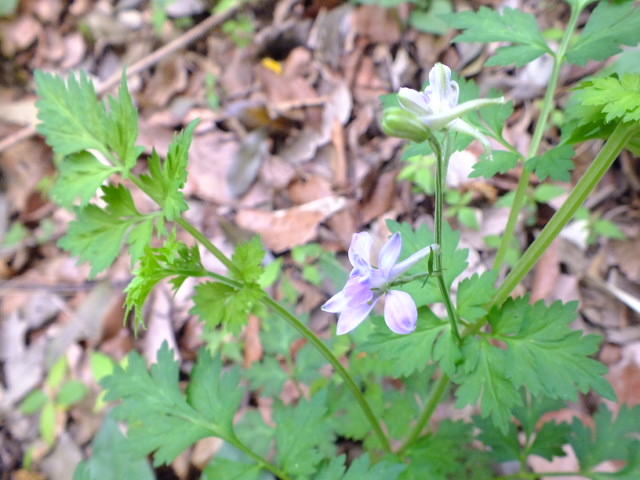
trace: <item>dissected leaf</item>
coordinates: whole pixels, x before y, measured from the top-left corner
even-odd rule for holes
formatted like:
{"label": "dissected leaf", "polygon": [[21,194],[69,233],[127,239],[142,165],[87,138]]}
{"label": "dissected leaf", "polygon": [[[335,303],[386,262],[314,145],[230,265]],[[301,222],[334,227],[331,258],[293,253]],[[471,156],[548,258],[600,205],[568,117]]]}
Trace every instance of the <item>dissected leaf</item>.
{"label": "dissected leaf", "polygon": [[567,62],[583,66],[590,60],[602,61],[622,51],[621,45],[635,46],[640,40],[640,10],[634,2],[616,2],[600,1],[592,13],[586,25],[575,43],[566,54]]}
{"label": "dissected leaf", "polygon": [[574,169],[575,165],[572,159],[575,154],[574,150],[571,146],[562,144],[549,150],[542,155],[530,158],[525,164],[525,168],[531,172],[535,172],[540,180],[544,180],[550,176],[552,180],[559,181],[569,182],[571,178],[570,172]]}
{"label": "dissected leaf", "polygon": [[495,292],[495,284],[498,274],[497,270],[490,270],[481,275],[475,274],[471,277],[466,279],[461,282],[458,288],[457,312],[460,317],[469,321],[474,321],[486,315],[487,311],[483,306],[490,302]]}
{"label": "dissected leaf", "polygon": [[518,162],[518,155],[508,151],[498,150],[492,153],[492,159],[486,159],[476,162],[473,166],[473,170],[468,177],[473,178],[482,177],[487,178],[491,178],[498,173],[503,174],[515,167]]}

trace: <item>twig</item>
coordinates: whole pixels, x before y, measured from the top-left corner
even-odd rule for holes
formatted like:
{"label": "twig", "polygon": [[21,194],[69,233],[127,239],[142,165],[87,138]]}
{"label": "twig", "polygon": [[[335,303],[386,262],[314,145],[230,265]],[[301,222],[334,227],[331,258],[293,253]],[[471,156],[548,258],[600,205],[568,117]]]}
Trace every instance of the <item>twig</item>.
{"label": "twig", "polygon": [[[130,77],[143,71],[159,63],[162,59],[188,45],[203,36],[210,30],[220,25],[234,15],[240,7],[236,6],[222,12],[209,17],[180,36],[146,56],[127,68],[127,77]],[[17,143],[21,141],[29,138],[36,133],[36,129],[35,125],[29,125],[9,135],[0,141],[0,153]],[[119,70],[97,86],[96,89],[98,96],[102,95],[121,82],[122,70]]]}

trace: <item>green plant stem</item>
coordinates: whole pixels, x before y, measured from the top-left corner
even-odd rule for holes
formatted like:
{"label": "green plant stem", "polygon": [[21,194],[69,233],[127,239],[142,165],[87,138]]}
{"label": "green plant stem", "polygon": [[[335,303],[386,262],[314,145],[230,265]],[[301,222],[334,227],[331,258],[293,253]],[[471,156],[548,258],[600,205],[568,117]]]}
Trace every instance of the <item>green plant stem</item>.
{"label": "green plant stem", "polygon": [[[444,184],[446,177],[448,163],[450,155],[449,140],[449,133],[445,133],[444,150],[437,148],[433,148],[437,158],[436,167],[435,196],[434,230],[435,242],[439,247],[435,253],[435,267],[436,271],[443,272],[442,257],[442,226],[444,191]],[[439,286],[442,298],[446,308],[454,337],[459,344],[460,336],[458,329],[456,312],[443,274],[437,276],[437,282]]]}
{"label": "green plant stem", "polygon": [[631,138],[638,134],[640,127],[636,124],[620,123],[614,130],[608,140],[574,188],[565,202],[554,215],[505,279],[496,292],[489,307],[498,305],[505,301],[518,284],[533,267],[545,251],[572,217],[608,170],[617,157]]}
{"label": "green plant stem", "polygon": [[[554,62],[552,71],[543,101],[541,112],[532,138],[527,159],[531,158],[537,154],[544,133],[547,129],[548,120],[555,104],[554,100],[562,65],[581,12],[584,7],[576,7],[572,5],[571,15],[559,47],[554,57]],[[519,216],[525,203],[527,190],[529,186],[531,174],[528,170],[523,169],[515,194],[508,221],[497,252],[493,267],[499,271],[502,267],[513,238]]]}
{"label": "green plant stem", "polygon": [[246,454],[254,460],[261,466],[272,473],[281,480],[291,480],[291,477],[277,467],[273,464],[261,456],[256,453],[248,447],[239,439],[234,435],[233,437],[226,440],[236,448]]}
{"label": "green plant stem", "polygon": [[397,455],[402,455],[420,436],[420,435],[435,411],[438,405],[447,391],[450,383],[450,378],[445,374],[443,374],[432,388],[430,395],[420,416],[420,417],[412,429],[407,438],[397,451]]}
{"label": "green plant stem", "polygon": [[351,391],[360,407],[370,423],[384,450],[390,453],[391,447],[389,441],[380,424],[375,414],[367,401],[364,397],[359,387],[341,363],[318,337],[308,328],[276,301],[269,296],[265,294],[262,299],[262,303],[266,306],[271,308],[277,313],[310,342],[323,356],[332,366],[340,376]]}
{"label": "green plant stem", "polygon": [[[279,304],[272,299],[267,293],[263,292],[262,302],[273,309],[309,341],[325,358],[336,370],[355,397],[363,412],[370,422],[385,451],[391,451],[391,446],[381,426],[367,401],[362,394],[358,386],[347,371],[333,354],[318,338],[315,334]],[[233,273],[237,271],[233,262],[216,247],[207,237],[182,216],[175,221],[199,242]],[[216,279],[236,288],[243,287],[239,282],[217,274]],[[147,191],[138,177],[132,177],[132,181],[151,198],[159,204],[161,203]]]}

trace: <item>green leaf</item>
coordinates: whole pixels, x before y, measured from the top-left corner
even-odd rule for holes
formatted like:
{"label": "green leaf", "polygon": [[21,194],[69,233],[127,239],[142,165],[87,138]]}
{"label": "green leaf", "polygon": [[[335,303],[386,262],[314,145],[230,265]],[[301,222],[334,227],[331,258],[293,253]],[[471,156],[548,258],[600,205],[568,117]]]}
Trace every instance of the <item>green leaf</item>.
{"label": "green leaf", "polygon": [[190,248],[176,239],[174,231],[165,241],[162,247],[156,248],[147,247],[140,259],[140,264],[134,272],[134,277],[125,290],[127,297],[125,303],[126,309],[125,318],[134,307],[135,309],[135,330],[144,324],[143,315],[143,308],[148,296],[155,286],[163,279],[172,277],[171,283],[175,292],[188,277],[200,277],[208,274],[201,263],[198,247],[194,246]]}
{"label": "green leaf", "polygon": [[497,50],[495,56],[490,60],[492,65],[508,65],[515,62],[519,67],[546,53],[552,53],[540,31],[534,16],[525,12],[507,7],[501,12],[483,6],[476,12],[466,11],[442,16],[455,28],[463,30],[461,34],[454,38],[454,42],[507,42],[519,44],[517,48],[513,47],[502,47]]}
{"label": "green leaf", "polygon": [[259,464],[254,463],[224,458],[217,455],[208,466],[204,470],[201,480],[258,480],[262,470]]}
{"label": "green leaf", "polygon": [[282,367],[278,359],[273,356],[267,356],[260,362],[256,362],[252,364],[251,368],[246,371],[246,376],[250,383],[251,390],[261,390],[261,396],[272,397],[276,397],[281,394],[285,383],[291,377]]}
{"label": "green leaf", "polygon": [[251,409],[246,412],[235,426],[236,434],[241,441],[257,454],[267,458],[269,455],[273,446],[273,440],[275,433],[274,429],[266,424],[262,414],[257,410]]}
{"label": "green leaf", "polygon": [[345,463],[346,457],[344,454],[331,459],[329,463],[323,466],[317,474],[313,478],[313,480],[358,480],[375,479],[394,480],[398,479],[401,473],[407,468],[405,464],[391,463],[385,460],[379,461],[375,465],[371,465],[369,454],[365,454],[354,460],[351,464],[347,472],[345,474]]}
{"label": "green leaf", "polygon": [[106,401],[121,401],[113,410],[114,417],[128,423],[128,437],[127,446],[134,456],[147,455],[155,452],[154,465],[171,463],[180,453],[201,439],[210,436],[217,436],[227,440],[233,439],[233,419],[241,401],[243,389],[239,387],[239,371],[234,369],[223,374],[220,358],[213,358],[204,350],[200,351],[185,398],[179,383],[179,366],[166,342],[158,352],[156,363],[148,370],[144,359],[134,352],[130,356],[126,369],[117,366],[113,374],[102,380],[101,384],[107,390]]}
{"label": "green leaf", "polygon": [[592,477],[597,479],[614,478],[622,480],[632,480],[637,478],[640,473],[640,441],[636,435],[640,429],[640,406],[630,407],[622,405],[615,419],[606,405],[602,404],[594,417],[595,425],[593,429],[575,417],[572,425],[573,435],[570,442],[579,460],[581,472],[589,472],[602,462],[609,460],[620,460],[628,462],[619,474],[604,474]]}
{"label": "green leaf", "polygon": [[109,108],[109,114],[106,127],[107,139],[107,144],[119,157],[122,162],[125,169],[125,176],[136,163],[137,159],[144,149],[143,147],[136,147],[136,143],[138,135],[138,116],[137,111],[133,104],[128,88],[126,80],[126,71],[123,71],[121,84],[119,90],[119,94],[117,99],[111,96],[108,98]]}
{"label": "green leaf", "polygon": [[545,183],[539,185],[535,188],[533,197],[537,203],[546,203],[567,193],[567,188],[563,186],[554,184]]}
{"label": "green leaf", "polygon": [[540,180],[544,180],[548,177],[556,181],[561,181],[568,182],[572,179],[570,173],[575,167],[572,157],[576,154],[574,150],[570,145],[563,144],[553,148],[541,155],[530,158],[525,164],[525,168],[530,172],[535,172]]}
{"label": "green leaf", "polygon": [[111,416],[107,416],[92,443],[91,456],[88,460],[81,462],[76,469],[73,480],[121,480],[125,478],[139,480],[157,480],[145,456],[134,457],[128,448],[126,439],[122,433],[118,424]]}
{"label": "green leaf", "polygon": [[64,409],[66,409],[82,400],[86,396],[90,389],[83,383],[77,380],[70,380],[63,385],[56,397],[56,403]]}
{"label": "green leaf", "polygon": [[447,327],[448,323],[441,320],[428,309],[421,308],[417,329],[409,335],[399,335],[390,331],[384,322],[376,321],[374,331],[363,345],[357,350],[371,354],[378,354],[380,359],[388,363],[391,372],[397,377],[409,376],[416,371],[422,371],[427,367],[429,356],[438,335]]}
{"label": "green leaf", "polygon": [[583,82],[579,87],[574,96],[574,100],[579,106],[574,109],[574,116],[584,113],[581,124],[586,124],[599,120],[608,123],[615,120],[627,122],[638,122],[640,118],[640,74],[625,73],[621,78],[614,76],[595,79]]}
{"label": "green leaf", "polygon": [[48,396],[41,390],[34,390],[21,402],[20,406],[20,410],[23,414],[27,415],[31,415],[41,410],[48,399]]}
{"label": "green leaf", "polygon": [[460,317],[471,322],[475,321],[485,316],[487,311],[483,306],[490,302],[495,292],[495,284],[498,274],[497,270],[490,270],[479,275],[475,274],[471,277],[466,279],[461,282],[458,288],[457,312]]}
{"label": "green leaf", "polygon": [[[330,384],[328,388],[329,394],[329,406],[330,411],[329,422],[337,435],[355,440],[365,440],[365,442],[372,440],[374,436],[371,433],[371,425],[359,406],[353,400],[353,396],[344,385],[338,386]],[[363,393],[366,400],[376,416],[380,416],[384,413],[385,405],[383,395],[383,391],[380,385],[374,382],[368,382],[365,387]]]}
{"label": "green leaf", "polygon": [[521,398],[516,388],[508,378],[505,369],[505,352],[494,346],[486,338],[466,337],[462,349],[463,362],[461,375],[453,380],[460,385],[456,392],[457,399],[456,406],[460,408],[469,404],[474,404],[481,398],[482,419],[490,416],[495,426],[503,432],[507,431],[511,422],[511,410],[521,404]]}
{"label": "green leaf", "polygon": [[49,399],[44,405],[41,411],[39,423],[40,433],[44,441],[50,446],[55,443],[56,418],[57,414],[55,404]]}
{"label": "green leaf", "polygon": [[46,383],[49,388],[54,389],[58,388],[62,382],[66,374],[67,370],[67,361],[66,356],[63,355],[57,360],[51,368],[47,376]]}
{"label": "green leaf", "polygon": [[123,185],[103,187],[103,199],[107,204],[104,210],[94,205],[88,205],[78,210],[76,220],[72,221],[65,236],[59,240],[59,245],[79,258],[79,262],[89,262],[92,266],[90,275],[93,277],[111,265],[120,253],[125,242],[131,245],[132,262],[136,260],[136,255],[140,254],[140,244],[144,242],[150,243],[152,228],[148,225],[143,228],[133,228],[140,222],[152,222],[152,217],[141,215],[135,206],[130,192]]}
{"label": "green leaf", "polygon": [[238,245],[235,252],[232,257],[232,261],[237,269],[236,278],[244,282],[257,282],[263,274],[264,269],[261,264],[265,254],[265,249],[259,236],[254,236],[251,241]]}
{"label": "green leaf", "polygon": [[198,316],[205,322],[208,329],[211,329],[222,323],[233,333],[238,333],[247,322],[248,314],[259,300],[263,294],[262,290],[255,284],[246,285],[239,289],[219,282],[206,282],[196,286],[193,298],[194,306],[189,312]]}
{"label": "green leaf", "polygon": [[175,136],[169,147],[166,160],[162,162],[155,150],[149,160],[149,175],[141,175],[140,179],[145,190],[156,202],[162,206],[164,215],[168,221],[172,221],[179,217],[181,213],[189,209],[181,190],[186,182],[187,178],[188,150],[191,144],[194,130],[197,124],[196,119],[184,130]]}
{"label": "green leaf", "polygon": [[547,307],[541,300],[533,305],[529,305],[529,296],[510,299],[500,308],[493,309],[489,315],[489,322],[493,330],[491,337],[505,343],[508,349],[502,350],[505,364],[504,368],[505,374],[515,387],[526,386],[533,395],[543,394],[549,397],[573,401],[577,401],[577,390],[585,393],[591,388],[608,399],[615,400],[615,394],[611,386],[602,375],[606,373],[606,367],[589,356],[597,352],[601,338],[595,335],[583,335],[578,331],[574,331],[568,326],[575,319],[577,302],[563,304],[558,301]]}
{"label": "green leaf", "polygon": [[308,475],[315,473],[317,464],[324,458],[323,452],[334,450],[333,435],[326,415],[327,411],[326,402],[328,393],[324,390],[314,396],[310,402],[303,400],[293,409],[280,406],[275,409],[274,416],[276,427],[277,462],[283,470],[292,475]]}
{"label": "green leaf", "polygon": [[515,167],[518,162],[518,155],[508,151],[501,150],[497,150],[492,153],[492,159],[486,159],[476,162],[473,166],[473,170],[468,177],[475,178],[479,177],[490,178],[494,177],[498,173],[503,174]]}
{"label": "green leaf", "polygon": [[59,171],[59,175],[54,186],[51,191],[51,195],[54,201],[62,206],[69,207],[73,205],[76,199],[80,198],[80,205],[84,206],[92,199],[96,192],[111,175],[119,171],[117,167],[108,166],[100,162],[92,153],[85,151],[80,151],[69,156],[57,162],[57,166]]}
{"label": "green leaf", "polygon": [[615,2],[601,1],[593,11],[585,27],[575,43],[567,53],[566,57],[568,62],[582,66],[590,60],[602,61],[622,51],[621,45],[634,46],[640,41],[640,10],[634,2]]}
{"label": "green leaf", "polygon": [[36,82],[36,91],[39,99],[36,103],[38,110],[38,117],[42,123],[37,126],[38,131],[45,136],[48,144],[60,155],[67,155],[87,149],[94,149],[107,154],[107,115],[104,107],[98,99],[92,82],[84,72],[80,73],[78,77],[70,74],[66,83],[61,77],[39,71],[34,74]]}

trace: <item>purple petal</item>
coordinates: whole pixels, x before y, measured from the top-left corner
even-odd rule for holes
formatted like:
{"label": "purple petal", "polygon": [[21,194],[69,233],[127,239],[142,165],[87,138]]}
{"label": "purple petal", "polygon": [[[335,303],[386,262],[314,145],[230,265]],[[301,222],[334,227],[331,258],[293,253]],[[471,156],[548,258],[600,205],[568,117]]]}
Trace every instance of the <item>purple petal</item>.
{"label": "purple petal", "polygon": [[328,300],[321,306],[321,310],[332,313],[337,313],[341,312],[347,308],[348,299],[345,295],[343,290],[333,296]]}
{"label": "purple petal", "polygon": [[402,107],[409,111],[419,115],[423,115],[431,113],[431,109],[429,105],[430,101],[429,97],[423,93],[409,88],[404,87],[399,90],[397,97],[399,102]]}
{"label": "purple petal", "polygon": [[430,254],[432,250],[434,251],[439,248],[437,244],[433,244],[423,248],[406,259],[399,263],[394,266],[391,270],[388,278],[390,282],[395,279],[404,273],[416,264],[421,260]]}
{"label": "purple petal", "polygon": [[416,329],[418,315],[416,306],[413,300],[409,294],[405,292],[396,290],[392,290],[387,293],[385,301],[384,312],[385,321],[388,327],[394,332],[398,334],[407,334],[412,332]]}
{"label": "purple petal", "polygon": [[371,267],[369,259],[373,241],[368,232],[361,232],[353,235],[351,244],[348,251],[348,257],[351,263],[356,270],[361,273],[368,273],[371,271]]}
{"label": "purple petal", "polygon": [[343,290],[344,295],[347,300],[347,307],[353,307],[370,301],[373,297],[370,281],[368,277],[356,276],[352,276],[347,282]]}
{"label": "purple petal", "polygon": [[349,332],[356,328],[369,314],[373,309],[379,298],[380,297],[374,299],[371,303],[366,303],[345,309],[339,316],[336,334],[341,335]]}
{"label": "purple petal", "polygon": [[450,84],[450,94],[448,99],[449,101],[449,107],[452,108],[456,106],[457,106],[459,98],[459,86],[457,82],[455,81],[451,81]]}
{"label": "purple petal", "polygon": [[402,239],[400,233],[397,232],[387,241],[379,252],[378,267],[387,279],[392,268],[396,263],[400,255],[402,248]]}

